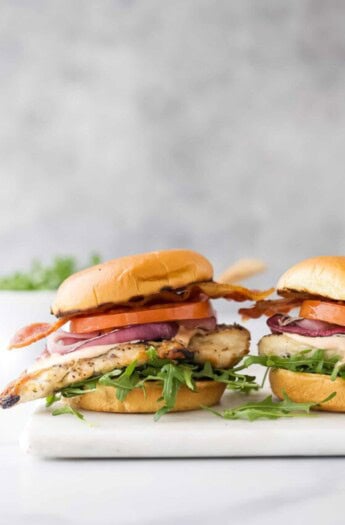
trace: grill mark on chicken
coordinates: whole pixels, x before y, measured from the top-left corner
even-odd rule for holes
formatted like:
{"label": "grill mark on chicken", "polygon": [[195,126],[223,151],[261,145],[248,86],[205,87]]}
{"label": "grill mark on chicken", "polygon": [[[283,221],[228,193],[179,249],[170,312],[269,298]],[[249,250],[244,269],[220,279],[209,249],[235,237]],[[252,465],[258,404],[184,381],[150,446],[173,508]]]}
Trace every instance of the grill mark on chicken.
{"label": "grill mark on chicken", "polygon": [[238,325],[218,325],[214,331],[208,332],[203,331],[193,336],[187,349],[177,341],[171,340],[137,343],[124,343],[116,345],[103,354],[90,358],[86,358],[53,365],[48,368],[36,370],[32,372],[25,372],[17,379],[10,383],[0,395],[0,407],[9,408],[19,403],[41,398],[60,390],[64,387],[113,370],[117,368],[124,368],[134,361],[141,365],[145,364],[148,360],[147,349],[149,345],[155,347],[159,357],[168,359],[193,361],[200,364],[208,361],[216,368],[230,368],[240,361],[243,356],[248,353],[250,338],[249,331]]}
{"label": "grill mark on chicken", "polygon": [[9,408],[13,406],[19,402],[20,396],[18,395],[8,395],[7,398],[4,399],[1,404],[2,408]]}

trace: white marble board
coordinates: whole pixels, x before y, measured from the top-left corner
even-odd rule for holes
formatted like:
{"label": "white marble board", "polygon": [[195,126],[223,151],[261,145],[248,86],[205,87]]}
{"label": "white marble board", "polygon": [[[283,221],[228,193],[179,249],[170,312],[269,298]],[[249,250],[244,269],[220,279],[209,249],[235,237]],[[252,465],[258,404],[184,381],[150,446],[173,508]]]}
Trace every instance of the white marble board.
{"label": "white marble board", "polygon": [[[115,458],[192,457],[320,456],[330,456],[345,455],[345,414],[329,414],[320,412],[313,417],[273,420],[259,420],[255,422],[223,420],[203,410],[169,415],[165,416],[158,422],[154,422],[152,415],[84,413],[92,427],[69,415],[52,416],[49,410],[41,406],[34,412],[21,438],[21,446],[27,452],[38,457]],[[249,398],[229,392],[223,397],[222,408],[245,402]],[[253,396],[261,400],[268,392],[262,392]]]}

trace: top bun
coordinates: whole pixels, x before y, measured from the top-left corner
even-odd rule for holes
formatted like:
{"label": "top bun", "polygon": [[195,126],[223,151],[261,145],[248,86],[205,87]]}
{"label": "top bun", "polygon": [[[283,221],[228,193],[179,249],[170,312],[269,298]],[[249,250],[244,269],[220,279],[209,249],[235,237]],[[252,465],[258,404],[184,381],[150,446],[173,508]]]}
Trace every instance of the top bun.
{"label": "top bun", "polygon": [[335,300],[345,301],[345,256],[320,256],[304,260],[292,267],[282,275],[277,284],[277,292],[282,295],[287,295],[291,292],[304,292],[313,295],[329,298]]}
{"label": "top bun", "polygon": [[59,288],[51,310],[54,315],[59,317],[95,309],[101,306],[109,304],[123,304],[136,297],[147,296],[158,293],[164,288],[175,289],[182,288],[194,282],[207,281],[213,279],[213,268],[209,261],[201,255],[191,250],[166,250],[124,257],[108,261],[83,270],[72,275],[63,282]]}

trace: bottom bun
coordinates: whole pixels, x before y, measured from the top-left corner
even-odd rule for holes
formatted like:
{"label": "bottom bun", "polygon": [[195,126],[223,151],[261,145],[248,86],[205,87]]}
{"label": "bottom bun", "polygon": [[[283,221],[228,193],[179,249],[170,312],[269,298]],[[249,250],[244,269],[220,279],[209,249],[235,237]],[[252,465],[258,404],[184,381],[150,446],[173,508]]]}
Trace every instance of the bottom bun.
{"label": "bottom bun", "polygon": [[335,412],[345,412],[345,380],[341,378],[332,381],[330,376],[312,373],[306,373],[294,372],[282,369],[271,369],[269,377],[271,386],[273,392],[278,398],[283,399],[283,392],[285,391],[289,398],[295,402],[310,402],[319,403],[325,399],[334,392],[336,392],[336,396],[320,406],[313,409]]}
{"label": "bottom bun", "polygon": [[[127,398],[123,401],[119,401],[116,396],[116,388],[105,386],[98,386],[94,392],[89,393],[63,400],[74,408],[92,411],[120,413],[154,413],[164,405],[164,401],[158,401],[162,394],[162,386],[161,382],[152,381],[146,383],[145,388],[146,393],[140,388],[135,389],[128,393]],[[196,381],[196,391],[192,391],[183,385],[178,391],[175,405],[172,411],[186,411],[199,409],[202,406],[212,406],[219,402],[226,387],[225,383],[206,381]]]}

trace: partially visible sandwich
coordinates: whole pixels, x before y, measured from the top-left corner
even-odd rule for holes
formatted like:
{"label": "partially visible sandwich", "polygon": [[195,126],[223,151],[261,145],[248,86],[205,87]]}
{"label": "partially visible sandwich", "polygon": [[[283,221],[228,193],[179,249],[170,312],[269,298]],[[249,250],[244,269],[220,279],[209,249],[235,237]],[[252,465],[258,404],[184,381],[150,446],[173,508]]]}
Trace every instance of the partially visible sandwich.
{"label": "partially visible sandwich", "polygon": [[[320,403],[326,399],[329,400],[317,408],[330,411],[345,412],[345,256],[321,256],[305,260],[290,268],[280,279],[277,285],[277,292],[282,298],[275,300],[261,300],[253,308],[239,310],[245,317],[258,317],[264,314],[269,316],[267,324],[271,332],[259,341],[259,356],[255,361],[270,368],[270,381],[273,392],[282,399],[285,393],[295,402],[308,402]],[[293,316],[288,314],[293,310],[299,308]]]}

